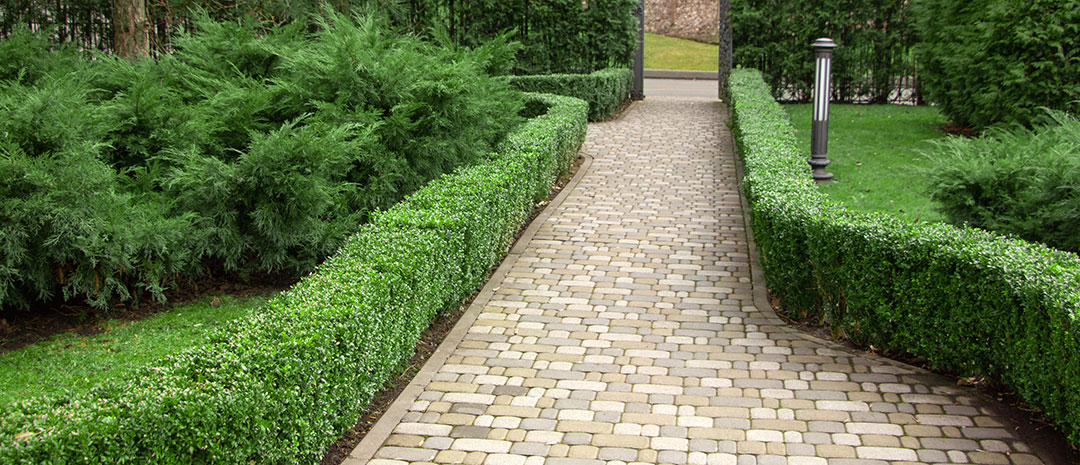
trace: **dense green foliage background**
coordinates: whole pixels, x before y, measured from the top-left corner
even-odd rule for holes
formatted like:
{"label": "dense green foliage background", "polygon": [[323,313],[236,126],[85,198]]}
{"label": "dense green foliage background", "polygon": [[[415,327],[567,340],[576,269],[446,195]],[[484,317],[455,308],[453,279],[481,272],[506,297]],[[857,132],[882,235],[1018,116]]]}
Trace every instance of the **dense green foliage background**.
{"label": "dense green foliage background", "polygon": [[522,94],[488,75],[507,71],[515,47],[500,40],[472,49],[433,44],[387,32],[374,21],[331,13],[311,23],[299,22],[286,26],[199,20],[193,32],[177,38],[174,52],[152,60],[124,61],[99,54],[89,57],[64,46],[53,52],[42,38],[20,32],[0,42],[0,195],[4,216],[0,226],[0,305],[23,306],[56,296],[85,298],[97,307],[147,291],[157,299],[168,284],[209,269],[306,272],[331,253],[376,209],[385,209],[436,176],[481,160],[521,118]]}
{"label": "dense green foliage background", "polygon": [[915,49],[920,67],[919,72],[927,98],[940,106],[944,114],[953,121],[980,130],[995,124],[1018,124],[1029,127],[1040,122],[1044,114],[1038,108],[1045,107],[1077,113],[1080,109],[1080,0],[1047,0],[1029,1],[999,0],[913,0],[912,9],[919,36],[919,43]]}
{"label": "dense green foliage background", "polygon": [[913,74],[915,66],[909,51],[914,41],[905,0],[830,0],[809,2],[800,0],[732,0],[730,13],[734,48],[734,65],[762,70],[774,97],[794,101],[810,101],[813,76],[814,56],[810,46],[818,37],[831,37],[839,46],[835,51],[832,70],[833,101],[850,102],[856,99],[877,103],[889,102],[890,95],[899,85],[899,78]]}
{"label": "dense green foliage background", "polygon": [[[156,54],[173,48],[178,32],[193,26],[200,13],[218,21],[234,22],[245,21],[265,26],[288,24],[330,8],[343,13],[358,12],[382,18],[396,30],[435,40],[476,48],[504,33],[524,45],[516,54],[514,74],[586,73],[613,66],[629,67],[635,45],[636,19],[631,15],[638,4],[636,0],[276,0],[149,0],[147,12],[151,43]],[[9,35],[20,25],[32,24],[53,28],[59,41],[72,41],[86,48],[111,49],[113,38],[110,24],[112,0],[71,1],[67,0],[0,0],[0,38]]]}
{"label": "dense green foliage background", "polygon": [[1016,391],[1025,402],[1042,410],[1071,440],[1080,444],[1080,259],[1077,255],[1021,240],[1004,238],[975,228],[960,228],[938,223],[911,223],[888,215],[854,213],[833,202],[816,188],[785,112],[770,95],[759,71],[735,70],[730,80],[736,140],[745,169],[743,184],[751,210],[752,228],[769,288],[790,318],[830,324],[836,335],[889,352],[910,354],[924,358],[932,366],[965,376],[983,376],[998,380]]}
{"label": "dense green foliage background", "polygon": [[518,55],[514,74],[587,73],[609,67],[630,67],[635,46],[637,22],[632,13],[639,3],[634,0],[441,0],[457,4],[457,17],[449,17],[450,24],[460,24],[455,31],[458,42],[468,45],[475,45],[491,39],[500,31],[512,28],[515,32],[512,37],[524,45]]}
{"label": "dense green foliage background", "polygon": [[328,445],[355,422],[372,397],[412,354],[420,334],[439,311],[458,304],[472,294],[499,260],[537,201],[549,192],[553,182],[572,161],[585,137],[587,105],[582,101],[566,97],[533,95],[529,107],[540,115],[517,127],[487,160],[432,181],[345,240],[341,249],[309,275],[250,317],[242,318],[215,333],[206,344],[159,360],[121,379],[110,381],[84,395],[32,399],[0,406],[0,463],[163,463],[277,464],[318,463]]}
{"label": "dense green foliage background", "polygon": [[1046,244],[1064,250],[1080,253],[1080,121],[1077,117],[1059,112],[1050,112],[1053,123],[1030,130],[1018,129],[1010,130],[992,129],[979,138],[971,139],[952,137],[936,145],[936,150],[929,152],[935,167],[930,172],[930,193],[950,222],[957,225],[967,225]]}

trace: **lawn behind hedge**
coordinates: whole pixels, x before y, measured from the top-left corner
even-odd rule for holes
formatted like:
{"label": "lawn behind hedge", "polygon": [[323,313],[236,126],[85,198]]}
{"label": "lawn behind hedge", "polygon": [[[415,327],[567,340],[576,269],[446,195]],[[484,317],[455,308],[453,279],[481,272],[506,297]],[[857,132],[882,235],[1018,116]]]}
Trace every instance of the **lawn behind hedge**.
{"label": "lawn behind hedge", "polygon": [[[935,150],[931,141],[939,141],[949,137],[937,129],[946,122],[937,108],[925,106],[885,105],[837,105],[830,105],[828,156],[831,163],[826,169],[835,175],[832,183],[818,185],[819,189],[852,210],[863,212],[883,212],[914,221],[942,221],[943,217],[930,197],[928,176],[926,170],[930,169],[930,159],[923,152]],[[793,125],[798,149],[808,160],[810,156],[811,104],[783,105]]]}
{"label": "lawn behind hedge", "polygon": [[718,45],[699,42],[654,34],[646,33],[644,43],[644,67],[650,69],[698,70],[717,71],[719,62]]}
{"label": "lawn behind hedge", "polygon": [[41,396],[73,396],[83,394],[95,386],[110,379],[121,377],[152,361],[206,343],[214,330],[231,321],[249,315],[269,300],[269,296],[240,297],[222,296],[204,298],[199,301],[177,306],[165,312],[136,321],[114,319],[100,322],[101,333],[90,335],[64,333],[55,335],[45,341],[0,354],[0,405]]}

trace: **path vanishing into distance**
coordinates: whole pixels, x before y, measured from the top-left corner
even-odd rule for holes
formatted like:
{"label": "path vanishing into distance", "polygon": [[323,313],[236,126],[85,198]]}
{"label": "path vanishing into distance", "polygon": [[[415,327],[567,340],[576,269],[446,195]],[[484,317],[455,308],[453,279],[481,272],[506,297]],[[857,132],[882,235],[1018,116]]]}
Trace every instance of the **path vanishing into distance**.
{"label": "path vanishing into distance", "polygon": [[[590,124],[582,153],[588,158],[575,179],[530,227],[429,363],[344,463],[382,465],[417,463],[508,465],[616,465],[640,463],[731,465],[859,465],[919,463],[1044,464],[992,405],[984,404],[972,389],[926,371],[814,338],[786,325],[766,306],[763,281],[754,272],[726,107],[715,96],[715,81],[673,85],[669,94],[661,81],[615,121]],[[694,84],[703,89],[702,97],[687,97]]]}

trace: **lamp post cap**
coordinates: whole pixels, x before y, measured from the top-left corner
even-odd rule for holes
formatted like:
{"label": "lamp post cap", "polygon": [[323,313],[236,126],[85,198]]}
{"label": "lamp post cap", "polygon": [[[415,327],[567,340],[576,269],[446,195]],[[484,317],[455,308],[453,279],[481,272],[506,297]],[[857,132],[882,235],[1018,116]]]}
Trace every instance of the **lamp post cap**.
{"label": "lamp post cap", "polygon": [[818,38],[812,45],[813,48],[824,48],[829,49],[838,47],[837,45],[832,39],[828,38]]}

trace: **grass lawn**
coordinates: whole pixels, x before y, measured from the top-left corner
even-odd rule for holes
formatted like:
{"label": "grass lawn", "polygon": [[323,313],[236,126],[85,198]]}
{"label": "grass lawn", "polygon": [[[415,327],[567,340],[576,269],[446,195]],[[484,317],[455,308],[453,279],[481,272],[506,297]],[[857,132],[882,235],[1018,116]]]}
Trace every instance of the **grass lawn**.
{"label": "grass lawn", "polygon": [[35,396],[86,391],[103,380],[125,373],[155,359],[198,345],[207,339],[214,328],[228,321],[247,315],[269,300],[270,296],[238,297],[218,296],[219,305],[211,305],[212,297],[134,322],[114,320],[102,322],[103,332],[88,337],[69,333],[56,335],[48,340],[0,355],[0,404]]}
{"label": "grass lawn", "polygon": [[[828,151],[828,158],[832,161],[827,170],[835,175],[834,182],[819,186],[826,193],[857,211],[878,211],[917,221],[944,221],[926,192],[926,177],[920,172],[930,164],[919,152],[930,148],[929,140],[946,138],[936,127],[946,122],[936,108],[893,105],[831,105]],[[811,106],[807,104],[784,105],[795,128],[799,144],[809,158],[811,128]]]}
{"label": "grass lawn", "polygon": [[699,70],[718,70],[718,46],[687,40],[646,33],[644,51],[644,68],[654,69]]}

